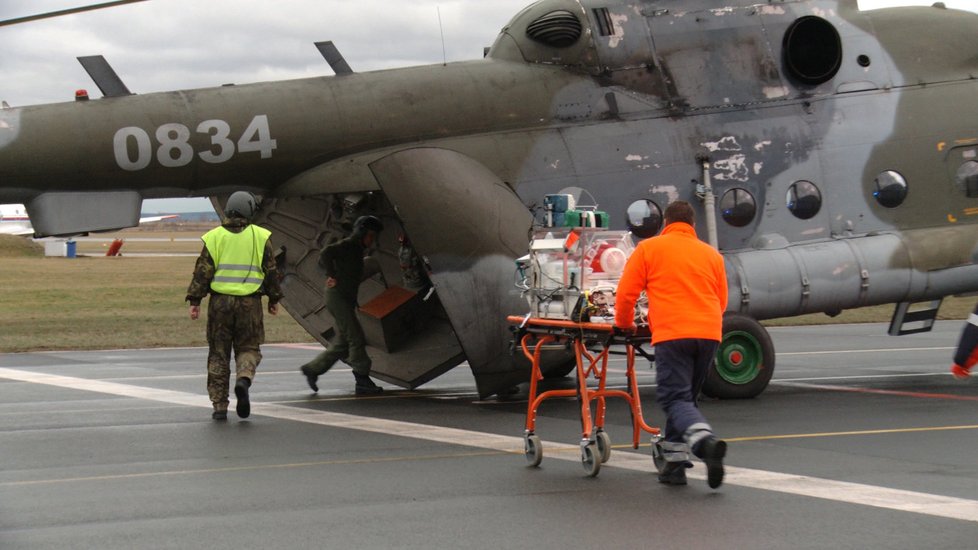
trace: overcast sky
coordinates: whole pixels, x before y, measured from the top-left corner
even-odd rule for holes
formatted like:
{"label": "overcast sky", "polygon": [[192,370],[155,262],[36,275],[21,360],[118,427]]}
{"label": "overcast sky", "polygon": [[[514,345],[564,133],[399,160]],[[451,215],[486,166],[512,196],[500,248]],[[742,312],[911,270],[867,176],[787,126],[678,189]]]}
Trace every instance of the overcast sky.
{"label": "overcast sky", "polygon": [[[93,97],[100,96],[97,88],[74,58],[87,55],[103,54],[132,92],[140,93],[327,75],[333,74],[312,43],[316,41],[333,40],[355,72],[480,58],[484,47],[490,46],[501,29],[529,0],[149,0],[128,5],[0,28],[0,98],[15,106],[73,100],[75,89],[87,88]],[[1,0],[0,20],[101,2],[106,0]],[[863,10],[893,5],[929,5],[928,1],[900,0],[860,0]],[[944,0],[947,6],[978,11],[977,0]],[[160,209],[184,209],[183,203],[160,203]],[[444,30],[444,54],[441,35]]]}

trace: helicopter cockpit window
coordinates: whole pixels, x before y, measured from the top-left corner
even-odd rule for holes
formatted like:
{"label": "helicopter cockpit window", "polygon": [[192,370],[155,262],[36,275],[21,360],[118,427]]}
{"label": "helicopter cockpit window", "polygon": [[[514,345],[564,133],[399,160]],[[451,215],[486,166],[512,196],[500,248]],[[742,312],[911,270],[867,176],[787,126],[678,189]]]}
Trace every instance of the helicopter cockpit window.
{"label": "helicopter cockpit window", "polygon": [[794,21],[785,33],[783,45],[785,67],[791,75],[803,83],[810,85],[819,85],[834,77],[841,66],[843,55],[842,41],[838,32],[831,23],[817,16],[805,16]]}
{"label": "helicopter cockpit window", "polygon": [[627,209],[626,216],[628,229],[636,236],[643,239],[651,237],[655,235],[661,230],[663,222],[663,217],[661,209],[655,202],[648,200],[641,200],[633,202]]}
{"label": "helicopter cockpit window", "polygon": [[800,219],[809,219],[815,216],[820,210],[822,199],[819,189],[810,181],[801,180],[792,184],[788,190],[786,200],[787,206],[793,215]]}
{"label": "helicopter cockpit window", "polygon": [[748,225],[754,220],[756,212],[756,203],[754,197],[746,190],[742,188],[732,188],[724,193],[720,200],[720,208],[723,219],[729,224],[735,227],[742,227]]}
{"label": "helicopter cockpit window", "polygon": [[[887,208],[894,208],[901,205],[907,196],[908,188],[905,178],[897,172],[893,171],[884,171],[875,178],[873,195],[879,204]],[[977,166],[978,168],[978,163],[971,162]],[[977,194],[969,196],[978,196]]]}
{"label": "helicopter cockpit window", "polygon": [[974,161],[965,161],[959,168],[956,174],[956,182],[959,188],[967,197],[974,198],[978,197],[978,162]]}
{"label": "helicopter cockpit window", "polygon": [[578,17],[569,11],[563,10],[558,10],[546,14],[538,18],[528,25],[526,32],[528,37],[535,41],[545,45],[557,48],[563,48],[575,44],[582,35],[582,25]]}

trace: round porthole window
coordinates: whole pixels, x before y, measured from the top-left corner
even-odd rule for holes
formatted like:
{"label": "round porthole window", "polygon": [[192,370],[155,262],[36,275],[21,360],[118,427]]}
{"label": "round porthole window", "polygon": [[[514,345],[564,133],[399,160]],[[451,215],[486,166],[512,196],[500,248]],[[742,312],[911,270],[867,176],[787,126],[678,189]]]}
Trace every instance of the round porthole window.
{"label": "round porthole window", "polygon": [[754,220],[756,213],[756,203],[754,197],[746,189],[740,188],[732,188],[724,193],[720,200],[719,204],[722,217],[727,223],[735,227],[742,227],[748,225]]}
{"label": "round porthole window", "polygon": [[978,162],[974,161],[966,161],[958,169],[956,175],[956,182],[960,190],[968,197],[974,198],[978,196]]}
{"label": "round porthole window", "polygon": [[897,172],[893,171],[884,171],[875,178],[873,194],[879,204],[887,208],[894,208],[903,203],[907,195],[908,187],[905,178]]}
{"label": "round porthole window", "polygon": [[786,200],[787,206],[793,215],[800,219],[809,219],[815,216],[819,211],[821,206],[822,198],[819,190],[812,182],[801,180],[791,185],[788,190]]}
{"label": "round porthole window", "polygon": [[650,200],[640,200],[634,202],[627,208],[626,215],[627,224],[628,228],[633,234],[642,239],[651,237],[655,235],[661,230],[663,222],[663,216],[660,207],[654,202]]}

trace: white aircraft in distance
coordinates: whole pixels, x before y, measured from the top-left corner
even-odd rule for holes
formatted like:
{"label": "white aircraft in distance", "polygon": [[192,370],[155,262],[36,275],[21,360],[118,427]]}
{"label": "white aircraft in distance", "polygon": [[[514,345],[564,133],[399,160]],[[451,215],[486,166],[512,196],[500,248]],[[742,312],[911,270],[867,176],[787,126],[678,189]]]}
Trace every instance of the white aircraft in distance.
{"label": "white aircraft in distance", "polygon": [[[23,204],[6,204],[0,206],[0,234],[24,236],[29,236],[34,234],[33,227]],[[139,223],[149,223],[179,217],[175,214],[173,215],[167,215],[143,217],[139,218]]]}

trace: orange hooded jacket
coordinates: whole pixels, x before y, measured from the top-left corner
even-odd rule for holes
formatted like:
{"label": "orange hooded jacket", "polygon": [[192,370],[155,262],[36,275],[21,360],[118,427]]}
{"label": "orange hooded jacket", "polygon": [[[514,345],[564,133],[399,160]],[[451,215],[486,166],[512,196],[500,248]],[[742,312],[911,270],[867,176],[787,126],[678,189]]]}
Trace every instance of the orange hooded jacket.
{"label": "orange hooded jacket", "polygon": [[649,320],[653,344],[676,339],[694,338],[720,341],[722,336],[722,317],[727,304],[728,291],[723,257],[709,245],[699,240],[692,225],[681,222],[675,222],[666,226],[660,235],[640,242],[628,260],[618,286],[615,307],[615,325],[624,328],[634,327],[634,308],[640,293],[645,289],[649,303]]}

